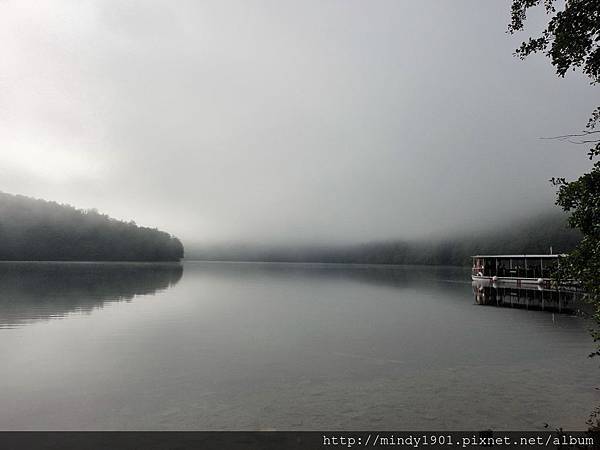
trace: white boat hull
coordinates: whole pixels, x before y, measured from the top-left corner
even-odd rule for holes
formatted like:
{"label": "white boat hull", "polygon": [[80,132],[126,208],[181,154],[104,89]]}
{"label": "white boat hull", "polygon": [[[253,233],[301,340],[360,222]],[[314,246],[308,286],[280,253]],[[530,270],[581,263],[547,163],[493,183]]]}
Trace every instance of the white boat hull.
{"label": "white boat hull", "polygon": [[477,281],[493,283],[507,283],[521,285],[521,284],[544,285],[548,285],[551,283],[551,279],[547,278],[535,278],[513,277],[498,277],[480,276],[472,275],[472,280]]}

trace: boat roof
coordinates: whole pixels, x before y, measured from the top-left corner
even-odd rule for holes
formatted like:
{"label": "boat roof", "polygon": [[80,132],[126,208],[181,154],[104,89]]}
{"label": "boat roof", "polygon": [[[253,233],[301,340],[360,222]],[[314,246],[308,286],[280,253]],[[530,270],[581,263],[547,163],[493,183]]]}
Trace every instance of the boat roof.
{"label": "boat roof", "polygon": [[549,258],[566,257],[568,254],[544,254],[540,255],[532,254],[515,254],[511,255],[475,255],[471,258]]}

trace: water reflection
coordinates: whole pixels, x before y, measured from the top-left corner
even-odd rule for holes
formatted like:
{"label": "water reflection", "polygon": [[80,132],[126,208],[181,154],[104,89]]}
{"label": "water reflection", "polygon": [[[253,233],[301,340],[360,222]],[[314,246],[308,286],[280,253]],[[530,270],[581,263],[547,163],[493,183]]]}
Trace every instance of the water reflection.
{"label": "water reflection", "polygon": [[63,317],[70,312],[87,312],[100,307],[107,302],[128,301],[139,295],[146,295],[167,289],[179,282],[183,273],[182,265],[177,263],[64,263],[60,262],[18,263],[0,263],[0,328],[9,328],[37,321]]}
{"label": "water reflection", "polygon": [[192,261],[187,263],[187,271],[197,272],[206,277],[245,279],[267,278],[271,279],[319,282],[326,281],[344,283],[349,282],[399,288],[443,286],[450,289],[452,285],[468,286],[470,278],[470,269],[465,267],[441,266],[352,264],[314,263],[231,262]]}
{"label": "water reflection", "polygon": [[[0,430],[125,430],[393,429],[400,424],[410,429],[544,429],[544,423],[569,429],[581,427],[599,400],[593,388],[597,382],[596,363],[586,357],[593,346],[585,321],[579,317],[562,315],[553,321],[551,315],[506,308],[491,309],[473,306],[469,268],[356,266],[185,262],[185,275],[175,288],[129,303],[114,304],[92,314],[72,314],[66,319],[0,331],[0,406]],[[10,305],[15,313],[10,320],[32,320],[78,309],[91,309],[107,301],[169,287],[181,277],[181,269],[150,269],[134,275],[138,267],[95,268],[92,275],[77,275],[87,267],[62,268],[42,267],[0,268],[0,292],[4,324]],[[15,298],[11,306],[5,296]]]}
{"label": "water reflection", "polygon": [[472,285],[475,303],[479,305],[514,308],[562,313],[567,314],[579,314],[585,307],[581,293],[570,290],[564,290],[548,289],[535,285],[524,285],[518,286],[514,284],[492,283],[484,281],[473,281]]}

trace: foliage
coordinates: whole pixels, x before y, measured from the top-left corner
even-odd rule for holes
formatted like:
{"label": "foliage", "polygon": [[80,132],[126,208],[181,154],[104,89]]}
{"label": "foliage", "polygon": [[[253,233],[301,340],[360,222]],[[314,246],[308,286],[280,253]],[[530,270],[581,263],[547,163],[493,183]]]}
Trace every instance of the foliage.
{"label": "foliage", "polygon": [[[564,77],[568,70],[580,69],[589,78],[592,86],[600,81],[600,0],[566,0],[561,11],[557,11],[555,0],[513,0],[509,33],[523,30],[527,13],[530,8],[542,5],[547,15],[551,16],[541,35],[524,42],[516,51],[516,55],[523,58],[537,52],[543,52],[550,60],[559,76]],[[560,276],[580,281],[590,301],[596,308],[595,320],[600,324],[600,162],[596,162],[589,173],[584,174],[576,180],[568,181],[563,178],[553,178],[552,182],[558,186],[557,204],[570,214],[569,225],[582,231],[582,240],[565,261]],[[600,130],[596,129],[600,122],[600,106],[593,111],[584,131],[578,133],[557,137],[568,142],[590,146],[588,154],[591,161],[600,155]],[[600,331],[596,330],[594,334],[595,341],[600,341]],[[596,353],[600,355],[600,347]]]}
{"label": "foliage", "polygon": [[[557,11],[556,6],[556,0],[513,0],[511,14],[511,22],[508,27],[511,34],[523,30],[528,10],[542,4],[546,12],[550,17],[546,27],[538,37],[527,39],[514,53],[522,59],[534,53],[543,52],[551,61],[556,70],[557,75],[564,77],[569,70],[579,69],[590,79],[591,85],[600,82],[600,0],[566,0],[563,10]],[[600,107],[597,107],[593,112],[583,132],[558,137],[579,144],[593,144],[588,154],[591,159],[600,155],[600,139],[595,138],[600,131],[596,129],[600,119]]]}
{"label": "foliage", "polygon": [[46,261],[50,260],[97,261],[179,261],[183,256],[183,247],[180,241],[167,233],[154,229],[138,226],[133,222],[118,221],[94,210],[80,210],[70,206],[26,197],[0,193],[0,260],[31,260]]}
{"label": "foliage", "polygon": [[583,72],[595,83],[600,81],[600,47],[598,38],[600,30],[600,0],[567,0],[563,10],[557,11],[555,6],[556,0],[514,0],[512,5],[511,22],[509,26],[509,32],[513,33],[523,29],[528,9],[543,4],[547,14],[552,15],[546,27],[539,37],[523,42],[516,52],[519,57],[524,58],[533,53],[543,51],[551,60],[552,65],[556,67],[557,75],[564,76],[568,70],[581,67]]}
{"label": "foliage", "polygon": [[[585,174],[573,182],[560,182],[557,203],[567,211],[572,211],[569,221],[570,226],[582,230],[583,238],[579,244],[568,257],[561,276],[580,281],[589,299],[596,306],[595,321],[600,324],[600,178],[600,162],[596,162],[590,173]],[[594,340],[600,343],[600,327],[593,331]],[[600,345],[594,354],[600,356]]]}

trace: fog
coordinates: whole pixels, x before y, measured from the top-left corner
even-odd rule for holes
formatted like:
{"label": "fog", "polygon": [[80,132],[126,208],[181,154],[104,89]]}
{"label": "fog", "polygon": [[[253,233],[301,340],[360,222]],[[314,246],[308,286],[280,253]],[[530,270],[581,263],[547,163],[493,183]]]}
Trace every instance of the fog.
{"label": "fog", "polygon": [[[508,36],[510,1],[369,1],[348,0],[280,1],[53,1],[3,0],[0,9],[0,190],[67,203],[172,232],[187,242],[342,243],[417,237],[530,215],[552,208],[555,190],[547,181],[552,176],[574,177],[589,166],[585,148],[540,138],[581,130],[598,101],[587,81],[574,72],[559,80],[543,55],[520,61],[511,54],[526,35]],[[528,30],[540,30],[542,13],[528,22]]]}

